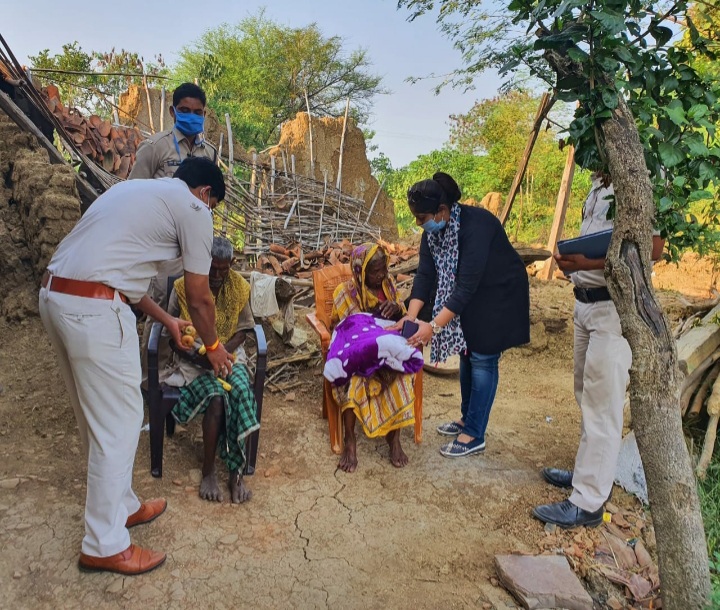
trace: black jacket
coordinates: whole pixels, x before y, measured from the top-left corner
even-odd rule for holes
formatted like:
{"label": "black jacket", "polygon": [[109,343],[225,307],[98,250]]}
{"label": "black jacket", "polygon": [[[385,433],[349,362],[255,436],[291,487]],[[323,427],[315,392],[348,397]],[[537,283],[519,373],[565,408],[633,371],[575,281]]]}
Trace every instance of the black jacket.
{"label": "black jacket", "polygon": [[[459,258],[455,289],[444,305],[459,317],[466,342],[470,351],[487,355],[499,353],[509,348],[529,342],[529,281],[523,262],[510,243],[499,220],[486,209],[460,205]],[[411,299],[419,299],[427,303],[434,291],[437,280],[436,266],[428,245],[427,236],[423,233],[419,256],[419,265],[411,293]]]}

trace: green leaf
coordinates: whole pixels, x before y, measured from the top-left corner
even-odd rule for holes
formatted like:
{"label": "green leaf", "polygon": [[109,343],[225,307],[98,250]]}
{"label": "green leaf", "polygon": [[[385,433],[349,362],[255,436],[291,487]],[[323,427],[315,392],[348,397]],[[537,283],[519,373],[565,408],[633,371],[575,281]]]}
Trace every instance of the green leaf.
{"label": "green leaf", "polygon": [[667,42],[671,40],[673,35],[673,31],[669,28],[665,26],[651,26],[650,33],[655,39],[658,46],[664,46]]}
{"label": "green leaf", "polygon": [[619,101],[617,92],[608,89],[604,89],[601,94],[603,103],[607,108],[611,109],[615,109],[618,105]]}
{"label": "green leaf", "polygon": [[685,112],[683,108],[681,103],[675,100],[665,109],[668,116],[672,122],[679,126],[683,125],[687,123],[685,116]]}
{"label": "green leaf", "polygon": [[622,15],[613,11],[605,10],[595,10],[589,12],[593,17],[598,20],[605,29],[605,33],[612,35],[618,34],[626,28],[624,15]]}
{"label": "green leaf", "polygon": [[661,159],[664,165],[669,168],[672,167],[685,160],[685,156],[676,146],[662,141],[658,146],[658,151]]}
{"label": "green leaf", "polygon": [[669,211],[672,207],[672,200],[668,197],[662,197],[658,204],[658,211],[662,213]]}
{"label": "green leaf", "polygon": [[673,180],[673,185],[678,187],[681,188],[686,184],[687,180],[684,176],[676,176]]}
{"label": "green leaf", "polygon": [[663,86],[666,93],[672,92],[678,89],[679,83],[678,79],[672,76],[666,78],[663,82]]}
{"label": "green leaf", "polygon": [[614,49],[617,56],[624,62],[629,63],[635,60],[633,56],[627,48],[623,46],[620,46]]}
{"label": "green leaf", "polygon": [[693,120],[701,118],[706,116],[709,111],[708,107],[704,104],[696,104],[691,107],[687,112],[688,117]]}
{"label": "green leaf", "polygon": [[586,52],[581,49],[577,47],[571,47],[567,52],[568,56],[573,60],[580,63],[583,63],[589,60],[589,56]]}
{"label": "green leaf", "polygon": [[688,203],[690,203],[701,200],[709,200],[713,199],[713,195],[710,191],[704,190],[695,191],[690,194],[687,199]]}
{"label": "green leaf", "polygon": [[691,136],[684,139],[684,143],[686,144],[691,155],[699,157],[705,156],[709,154],[709,150],[703,141],[701,134],[692,134]]}

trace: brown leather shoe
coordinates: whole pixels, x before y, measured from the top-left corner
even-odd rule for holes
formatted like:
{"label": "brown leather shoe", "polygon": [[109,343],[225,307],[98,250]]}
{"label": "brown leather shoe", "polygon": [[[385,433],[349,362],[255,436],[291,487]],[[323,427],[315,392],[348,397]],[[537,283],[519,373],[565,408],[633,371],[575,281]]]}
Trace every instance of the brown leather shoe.
{"label": "brown leather shoe", "polygon": [[163,513],[167,507],[167,501],[163,498],[158,498],[144,502],[138,510],[127,518],[126,524],[126,528],[130,528],[134,526],[151,522]]}
{"label": "brown leather shoe", "polygon": [[147,549],[131,544],[125,551],[108,557],[95,557],[81,553],[78,563],[80,569],[84,571],[107,571],[129,576],[142,574],[151,571],[165,562],[166,554]]}

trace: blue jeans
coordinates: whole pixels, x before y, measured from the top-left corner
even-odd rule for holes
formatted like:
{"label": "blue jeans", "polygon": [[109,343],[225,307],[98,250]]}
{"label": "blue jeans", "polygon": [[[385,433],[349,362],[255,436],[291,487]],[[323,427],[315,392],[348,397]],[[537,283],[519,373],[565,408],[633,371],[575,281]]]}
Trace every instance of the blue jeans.
{"label": "blue jeans", "polygon": [[468,351],[468,355],[460,354],[460,381],[462,402],[461,407],[462,419],[464,423],[463,433],[484,442],[485,433],[495,396],[499,378],[498,365],[500,354],[486,355]]}

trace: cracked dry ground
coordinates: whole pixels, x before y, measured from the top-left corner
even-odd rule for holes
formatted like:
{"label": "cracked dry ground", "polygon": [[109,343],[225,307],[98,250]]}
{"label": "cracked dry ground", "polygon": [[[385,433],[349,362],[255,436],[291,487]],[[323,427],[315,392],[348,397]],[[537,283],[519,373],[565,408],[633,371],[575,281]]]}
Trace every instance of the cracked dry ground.
{"label": "cracked dry ground", "polygon": [[[149,475],[148,434],[142,433],[135,467],[135,489],[141,498],[166,496],[170,506],[156,522],[132,530],[133,541],[168,553],[168,562],[154,573],[132,578],[79,572],[76,564],[83,530],[84,472],[74,421],[50,346],[36,317],[10,326],[0,323],[0,415],[0,519],[2,608],[74,608],[78,607],[211,608],[513,608],[511,597],[492,583],[494,554],[518,550],[535,551],[544,529],[529,514],[535,504],[562,499],[563,493],[542,483],[537,469],[547,464],[570,466],[578,439],[579,413],[572,396],[571,324],[559,327],[544,350],[513,350],[502,358],[499,392],[491,418],[485,455],[455,461],[442,458],[437,451],[443,439],[434,432],[437,424],[456,416],[460,400],[457,378],[425,375],[424,442],[413,445],[411,428],[403,431],[403,443],[411,464],[400,471],[390,465],[383,440],[359,440],[359,470],[351,475],[336,471],[337,458],[330,452],[326,422],[321,417],[320,371],[305,371],[310,381],[293,402],[266,392],[258,471],[248,482],[255,495],[247,505],[210,504],[199,499],[194,479],[200,464],[200,426],[194,423],[165,443],[165,477],[158,481]],[[570,321],[572,297],[568,287],[542,288],[543,315]],[[532,300],[540,298],[535,285]]]}

